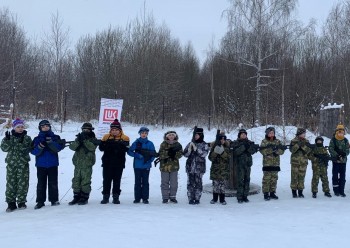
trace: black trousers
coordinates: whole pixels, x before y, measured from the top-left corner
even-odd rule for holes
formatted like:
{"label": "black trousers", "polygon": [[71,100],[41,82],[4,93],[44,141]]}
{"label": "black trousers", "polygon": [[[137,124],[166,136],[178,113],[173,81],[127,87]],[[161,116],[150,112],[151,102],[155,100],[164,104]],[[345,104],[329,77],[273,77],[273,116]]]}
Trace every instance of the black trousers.
{"label": "black trousers", "polygon": [[333,162],[332,173],[332,181],[334,193],[338,193],[343,194],[344,192],[345,185],[346,179],[345,181],[346,168],[346,164],[342,163],[337,163]]}
{"label": "black trousers", "polygon": [[115,195],[120,195],[121,191],[120,187],[123,170],[125,168],[120,167],[110,166],[104,166],[103,169],[103,189],[102,194],[105,195],[110,195],[112,183],[113,181],[113,185],[112,194]]}
{"label": "black trousers", "polygon": [[36,202],[40,202],[44,203],[46,200],[46,187],[48,187],[48,200],[51,202],[55,202],[59,200],[58,197],[58,166],[55,166],[47,168],[41,167],[37,167],[37,177],[38,181],[37,186],[37,195]]}
{"label": "black trousers", "polygon": [[144,200],[148,200],[149,198],[149,177],[150,169],[140,169],[134,168],[135,177],[134,194],[135,200],[140,201],[141,199]]}

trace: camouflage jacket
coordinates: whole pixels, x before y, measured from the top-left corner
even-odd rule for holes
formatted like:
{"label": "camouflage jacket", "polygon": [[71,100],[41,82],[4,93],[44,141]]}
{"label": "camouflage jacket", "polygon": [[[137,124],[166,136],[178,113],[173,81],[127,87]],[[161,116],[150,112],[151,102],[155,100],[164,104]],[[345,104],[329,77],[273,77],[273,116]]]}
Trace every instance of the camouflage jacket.
{"label": "camouflage jacket", "polygon": [[91,167],[95,164],[96,160],[95,149],[96,151],[97,145],[97,140],[94,136],[90,138],[86,139],[81,142],[78,141],[78,138],[73,142],[69,145],[69,148],[75,152],[72,159],[73,163],[76,167]]}
{"label": "camouflage jacket", "polygon": [[330,158],[330,156],[328,153],[327,149],[323,146],[317,147],[319,146],[315,146],[312,150],[312,156],[310,156],[310,158],[312,162],[313,165],[322,166],[328,166],[328,162]]}
{"label": "camouflage jacket", "polygon": [[12,129],[11,133],[10,140],[8,140],[4,138],[1,143],[1,150],[8,153],[5,159],[5,162],[9,164],[26,164],[30,161],[30,157],[29,154],[31,150],[31,146],[32,140],[30,136],[28,136],[26,130],[24,130],[22,134],[18,134],[13,131]]}
{"label": "camouflage jacket", "polygon": [[246,166],[250,167],[253,163],[252,158],[252,154],[256,153],[257,152],[257,148],[255,147],[254,142],[250,141],[247,139],[237,139],[231,143],[231,148],[233,151],[234,159],[234,163],[238,166]]}
{"label": "camouflage jacket", "polygon": [[218,154],[214,152],[215,146],[216,146],[214,141],[210,146],[211,148],[209,155],[209,159],[212,163],[210,170],[210,180],[227,180],[229,175],[229,163],[230,155],[229,144],[227,141],[224,145],[224,151],[222,154]]}
{"label": "camouflage jacket", "polygon": [[311,154],[312,151],[310,147],[309,141],[306,139],[300,139],[297,137],[296,137],[292,140],[291,141],[289,149],[291,153],[291,163],[294,164],[306,164],[308,163],[308,159]]}
{"label": "camouflage jacket", "polygon": [[[280,161],[280,155],[284,154],[284,150],[280,148],[282,144],[281,144],[280,140],[276,139],[270,140],[265,138],[261,143],[260,148],[260,152],[263,156],[263,171],[268,171],[270,170],[275,171],[279,171]],[[279,167],[277,168],[269,168],[271,167]]]}
{"label": "camouflage jacket", "polygon": [[[160,146],[159,152],[160,166],[160,171],[165,172],[172,172],[179,171],[180,166],[179,164],[179,160],[182,156],[183,151],[182,146],[178,141],[174,142],[173,144],[169,144],[167,141],[163,141]],[[175,158],[174,160],[170,158],[168,153],[169,149],[173,149],[176,151]]]}
{"label": "camouflage jacket", "polygon": [[347,157],[349,154],[349,141],[345,138],[342,140],[338,140],[334,137],[330,140],[329,147],[329,152],[333,161],[339,163],[346,163],[347,161]]}
{"label": "camouflage jacket", "polygon": [[185,147],[184,152],[184,156],[188,158],[186,162],[186,173],[197,173],[204,174],[206,171],[206,156],[208,155],[209,149],[208,144],[204,141],[200,143],[195,143],[196,147],[197,147],[196,151],[189,151],[188,149],[191,142]]}

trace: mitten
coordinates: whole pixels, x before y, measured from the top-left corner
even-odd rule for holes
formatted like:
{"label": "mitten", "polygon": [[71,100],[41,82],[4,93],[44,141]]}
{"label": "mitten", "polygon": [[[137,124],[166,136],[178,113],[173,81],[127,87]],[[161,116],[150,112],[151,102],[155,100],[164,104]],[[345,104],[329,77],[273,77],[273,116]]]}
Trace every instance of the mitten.
{"label": "mitten", "polygon": [[5,138],[6,140],[10,140],[11,136],[10,132],[8,131],[6,131],[5,134]]}
{"label": "mitten", "polygon": [[224,151],[224,147],[222,146],[217,146],[214,148],[214,152],[217,154],[221,155]]}

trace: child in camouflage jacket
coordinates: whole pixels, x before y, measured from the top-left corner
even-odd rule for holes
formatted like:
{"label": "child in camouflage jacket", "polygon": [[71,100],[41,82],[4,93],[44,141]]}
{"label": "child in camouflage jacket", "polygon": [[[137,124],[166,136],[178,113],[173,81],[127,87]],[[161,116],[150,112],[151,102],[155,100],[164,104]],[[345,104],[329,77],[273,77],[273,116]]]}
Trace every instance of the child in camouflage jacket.
{"label": "child in camouflage jacket", "polygon": [[5,160],[7,164],[6,168],[7,170],[6,181],[7,179],[6,188],[6,201],[9,205],[5,212],[11,212],[17,209],[16,200],[18,204],[18,209],[24,209],[28,206],[25,205],[29,186],[29,163],[30,159],[29,152],[30,154],[32,140],[30,136],[28,136],[24,126],[24,121],[20,119],[13,120],[12,126],[13,128],[11,132],[7,131],[1,143],[1,150],[8,153]]}

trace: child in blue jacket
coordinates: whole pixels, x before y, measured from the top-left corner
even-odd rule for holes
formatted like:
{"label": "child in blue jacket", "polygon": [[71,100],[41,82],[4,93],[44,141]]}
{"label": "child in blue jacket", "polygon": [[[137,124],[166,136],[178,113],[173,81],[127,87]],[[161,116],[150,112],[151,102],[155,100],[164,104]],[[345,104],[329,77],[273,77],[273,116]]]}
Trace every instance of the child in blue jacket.
{"label": "child in blue jacket", "polygon": [[156,153],[154,145],[151,141],[148,140],[148,136],[149,130],[147,127],[141,127],[139,131],[140,137],[134,141],[129,150],[127,154],[135,158],[133,163],[134,167],[135,179],[134,194],[135,198],[134,203],[140,203],[141,199],[144,204],[148,204],[149,194],[149,175],[153,160],[155,159]]}
{"label": "child in blue jacket", "polygon": [[38,181],[37,186],[37,194],[36,203],[35,209],[39,209],[45,206],[46,196],[46,187],[48,187],[48,199],[51,203],[52,206],[56,206],[60,204],[58,196],[58,167],[59,165],[58,152],[62,150],[65,146],[65,144],[61,142],[60,136],[54,134],[51,129],[51,125],[48,120],[42,120],[39,124],[39,132],[38,136],[34,138],[33,143],[33,149],[31,153],[36,156],[37,177]]}

